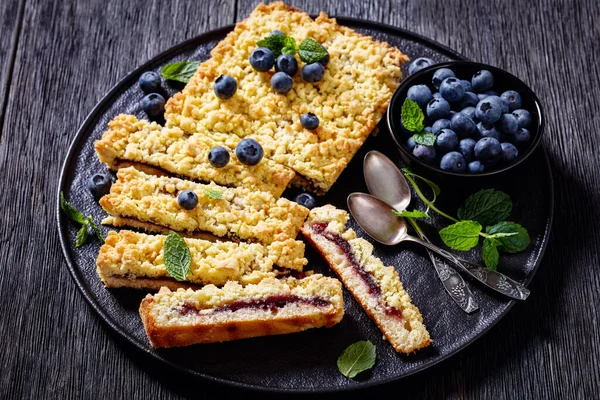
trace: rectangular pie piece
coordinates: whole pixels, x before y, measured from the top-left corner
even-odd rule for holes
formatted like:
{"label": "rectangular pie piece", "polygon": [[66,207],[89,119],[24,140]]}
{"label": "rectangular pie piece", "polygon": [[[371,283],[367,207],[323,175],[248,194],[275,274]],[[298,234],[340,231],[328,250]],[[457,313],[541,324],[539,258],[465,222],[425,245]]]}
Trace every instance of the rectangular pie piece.
{"label": "rectangular pie piece", "polygon": [[[221,186],[236,187],[241,186],[260,191],[271,192],[274,196],[279,197],[295,175],[295,171],[266,158],[253,167],[240,163],[235,155],[236,140],[222,140],[218,141],[200,133],[189,135],[177,127],[165,128],[156,123],[138,119],[134,116],[121,114],[108,123],[109,130],[105,132],[100,140],[95,141],[94,146],[100,160],[113,170],[130,163],[155,167],[167,173],[203,182],[214,182]],[[230,161],[225,167],[217,168],[210,164],[208,157],[209,150],[218,145],[226,147],[230,154]]]}
{"label": "rectangular pie piece", "polygon": [[154,348],[184,346],[200,343],[220,342],[253,337],[298,332],[311,328],[330,327],[341,321],[344,313],[342,286],[337,279],[315,274],[302,279],[290,278],[283,279],[267,278],[258,283],[243,286],[236,282],[228,282],[221,289],[209,284],[200,290],[182,289],[173,292],[165,287],[156,294],[147,296],[142,302],[139,310],[149,341]]}
{"label": "rectangular pie piece", "polygon": [[302,233],[309,241],[324,257],[346,287],[353,295],[370,317],[375,322],[396,351],[408,354],[429,345],[431,341],[418,308],[412,304],[409,296],[405,291],[396,270],[391,266],[385,267],[381,260],[372,254],[373,246],[365,240],[357,237],[353,230],[345,228],[348,218],[347,212],[328,205],[311,210],[309,217],[302,229]]}
{"label": "rectangular pie piece", "polygon": [[[284,198],[278,198],[267,192],[261,192],[243,187],[227,188],[212,184],[204,185],[172,177],[149,175],[133,167],[120,169],[117,173],[117,181],[111,186],[110,193],[100,198],[100,204],[110,216],[136,220],[153,225],[163,226],[174,231],[193,233],[200,231],[208,232],[218,237],[227,237],[266,244],[289,239],[295,239],[308,213],[308,209]],[[177,199],[178,194],[185,190],[192,190],[198,195],[198,204],[193,210],[186,210],[179,206]],[[111,223],[110,219],[102,223]]]}
{"label": "rectangular pie piece", "polygon": [[273,267],[275,266],[300,272],[307,263],[304,253],[305,247],[304,242],[291,239],[281,242],[274,242],[266,246],[258,243],[213,242],[205,240],[188,238],[184,239],[191,253],[191,261],[190,272],[185,282],[179,282],[169,276],[164,263],[164,243],[167,237],[163,235],[150,235],[124,230],[118,232],[110,231],[100,250],[96,262],[98,274],[108,288],[124,287],[152,289],[158,290],[163,286],[173,289],[210,284],[221,286],[228,281],[237,281],[243,284],[256,283],[267,277],[276,277],[283,274]]}
{"label": "rectangular pie piece", "polygon": [[[201,64],[182,92],[175,94],[166,104],[166,125],[179,128],[190,134],[205,132],[220,137],[254,138],[263,146],[266,157],[292,169],[304,178],[294,180],[308,186],[318,193],[326,193],[379,122],[385,112],[392,95],[401,81],[401,64],[409,59],[396,48],[358,33],[351,29],[337,24],[336,20],[322,13],[314,20],[307,14],[276,1],[268,5],[259,4],[249,17],[237,24],[232,32],[211,51],[212,58]],[[306,38],[313,38],[327,49],[331,57],[321,81],[314,83],[304,82],[299,71],[293,78],[293,88],[286,94],[280,94],[271,89],[270,80],[274,71],[260,72],[253,69],[248,60],[257,43],[276,28],[293,37],[298,45]],[[221,100],[213,93],[214,81],[222,74],[228,74],[237,81],[237,92],[229,100]],[[321,120],[316,130],[303,129],[300,122],[300,115],[311,112]],[[304,65],[296,53],[300,69]]]}

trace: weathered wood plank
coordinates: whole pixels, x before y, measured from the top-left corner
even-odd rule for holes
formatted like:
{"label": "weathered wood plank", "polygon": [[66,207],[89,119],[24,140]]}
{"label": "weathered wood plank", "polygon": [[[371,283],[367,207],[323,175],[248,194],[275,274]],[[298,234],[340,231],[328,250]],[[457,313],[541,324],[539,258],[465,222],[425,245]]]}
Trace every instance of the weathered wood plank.
{"label": "weathered wood plank", "polygon": [[[0,168],[6,194],[0,198],[0,291],[2,295],[0,334],[4,350],[0,355],[0,398],[151,398],[208,397],[213,385],[189,385],[176,373],[149,359],[121,340],[98,319],[75,288],[64,266],[54,223],[54,195],[59,169],[68,145],[83,118],[110,87],[131,70],[159,52],[202,31],[243,19],[258,1],[168,2],[66,1],[65,2],[27,1],[15,58],[0,145]],[[532,284],[532,295],[524,304],[518,304],[496,327],[457,356],[425,372],[395,383],[360,393],[387,398],[594,398],[600,387],[600,335],[599,320],[600,280],[595,268],[600,264],[597,222],[600,218],[600,156],[597,151],[600,101],[593,89],[600,85],[600,66],[595,61],[600,28],[593,18],[600,14],[598,2],[589,0],[578,2],[542,1],[525,9],[520,1],[479,2],[472,0],[455,4],[439,0],[407,1],[303,1],[289,2],[314,14],[323,9],[330,14],[363,18],[398,26],[432,38],[472,58],[508,69],[530,84],[541,98],[547,114],[545,143],[553,166],[556,188],[556,212],[553,232],[546,256]],[[0,70],[5,81],[7,37],[18,24],[18,0],[0,3],[4,37],[0,43]],[[221,389],[219,396],[249,395],[232,389]]]}

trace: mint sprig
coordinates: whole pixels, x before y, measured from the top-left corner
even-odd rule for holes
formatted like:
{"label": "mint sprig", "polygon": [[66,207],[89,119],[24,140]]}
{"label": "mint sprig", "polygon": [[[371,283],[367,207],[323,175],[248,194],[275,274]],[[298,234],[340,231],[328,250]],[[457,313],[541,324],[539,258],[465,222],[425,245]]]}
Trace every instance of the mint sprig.
{"label": "mint sprig", "polygon": [[[484,189],[470,196],[459,208],[458,213],[460,220],[444,212],[435,206],[435,202],[440,192],[439,187],[433,182],[413,173],[404,167],[402,170],[418,196],[428,208],[455,223],[439,231],[440,236],[445,245],[454,250],[467,251],[479,245],[479,237],[483,237],[482,257],[486,266],[491,269],[496,269],[499,261],[499,252],[514,253],[524,250],[530,243],[530,238],[526,229],[517,223],[502,220],[510,216],[512,209],[512,201],[506,193],[493,189]],[[429,186],[433,193],[431,200],[423,194],[416,180],[421,180]]]}
{"label": "mint sprig", "polygon": [[410,99],[406,98],[402,106],[401,111],[401,120],[404,127],[411,132],[416,133],[421,133],[424,128],[424,115],[421,109],[417,103]]}
{"label": "mint sprig", "polygon": [[161,74],[164,78],[168,80],[172,80],[184,83],[187,83],[197,70],[199,65],[200,65],[200,61],[188,60],[186,61],[176,62],[165,65],[161,70]]}
{"label": "mint sprig", "polygon": [[376,359],[376,347],[369,341],[359,341],[346,348],[337,361],[338,370],[345,376],[349,378],[354,378],[361,372],[365,371],[372,368]]}
{"label": "mint sprig", "polygon": [[392,209],[393,216],[394,215],[399,217],[410,218],[430,218],[429,213],[418,210],[414,210],[410,211],[406,210],[402,210],[401,213],[394,209]]}
{"label": "mint sprig", "polygon": [[423,133],[417,133],[412,136],[413,139],[415,143],[420,145],[429,146],[429,147],[434,146],[436,141],[436,137],[434,134],[426,132],[421,132]]}
{"label": "mint sprig", "polygon": [[222,199],[224,198],[222,193],[219,191],[208,187],[204,187],[203,190],[205,195],[210,198],[213,199]]}
{"label": "mint sprig", "polygon": [[178,281],[182,281],[186,280],[188,275],[189,275],[191,263],[191,253],[185,241],[181,236],[171,230],[165,240],[163,252],[165,265],[168,274],[176,280]]}
{"label": "mint sprig", "polygon": [[86,243],[88,236],[88,230],[91,228],[95,233],[101,243],[104,244],[104,239],[101,231],[98,226],[93,220],[91,216],[86,217],[67,201],[64,197],[63,191],[60,194],[60,207],[67,216],[74,221],[82,225],[77,234],[76,239],[76,247],[79,247]]}
{"label": "mint sprig", "polygon": [[267,48],[273,52],[274,56],[277,57],[283,54],[295,54],[296,50],[296,43],[294,39],[284,34],[276,34],[274,35],[268,36],[261,40],[257,42],[257,46]]}
{"label": "mint sprig", "polygon": [[326,49],[319,43],[315,40],[311,38],[307,38],[303,40],[298,49],[298,52],[301,60],[307,64],[315,63],[326,57],[328,53]]}

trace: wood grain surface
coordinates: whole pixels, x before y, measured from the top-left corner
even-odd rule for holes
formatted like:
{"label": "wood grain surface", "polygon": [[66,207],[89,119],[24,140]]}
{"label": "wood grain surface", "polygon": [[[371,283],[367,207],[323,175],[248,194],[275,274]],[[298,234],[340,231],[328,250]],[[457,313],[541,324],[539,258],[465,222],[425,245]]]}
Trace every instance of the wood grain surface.
{"label": "wood grain surface", "polygon": [[[54,216],[56,183],[63,158],[78,127],[102,96],[126,73],[170,46],[203,32],[244,18],[258,2],[241,0],[219,1],[139,1],[91,0],[85,1],[5,0],[0,3],[0,165],[2,184],[0,227],[0,399],[41,398],[72,399],[192,398],[247,396],[252,393],[211,385],[186,382],[185,377],[155,362],[116,336],[94,313],[72,282],[61,253]],[[289,1],[313,14],[323,10],[331,14],[368,19],[414,31],[450,47],[470,58],[506,69],[528,82],[543,102],[547,118],[545,145],[549,153],[555,181],[556,210],[553,231],[544,260],[531,285],[532,294],[526,302],[517,305],[490,332],[456,356],[428,370],[398,382],[359,392],[383,398],[579,399],[598,398],[600,386],[600,229],[600,147],[600,99],[595,90],[600,86],[598,1],[461,1],[422,0],[416,1],[331,0],[327,1]]]}

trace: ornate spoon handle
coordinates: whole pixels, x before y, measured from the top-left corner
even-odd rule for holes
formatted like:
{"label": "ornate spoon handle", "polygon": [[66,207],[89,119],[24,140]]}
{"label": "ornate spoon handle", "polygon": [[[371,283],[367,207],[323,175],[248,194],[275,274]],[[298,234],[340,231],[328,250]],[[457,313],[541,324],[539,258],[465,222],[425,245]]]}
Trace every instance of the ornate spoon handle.
{"label": "ornate spoon handle", "polygon": [[[445,289],[456,304],[466,312],[471,313],[479,309],[478,305],[474,298],[472,293],[461,275],[447,263],[433,252],[427,249],[428,254]],[[429,239],[419,229],[418,233],[423,241],[430,243]]]}
{"label": "ornate spoon handle", "polygon": [[459,258],[458,258],[464,271],[471,276],[485,285],[496,291],[514,299],[521,300],[525,300],[531,292],[521,284],[506,276],[498,272],[481,266],[475,263]]}

